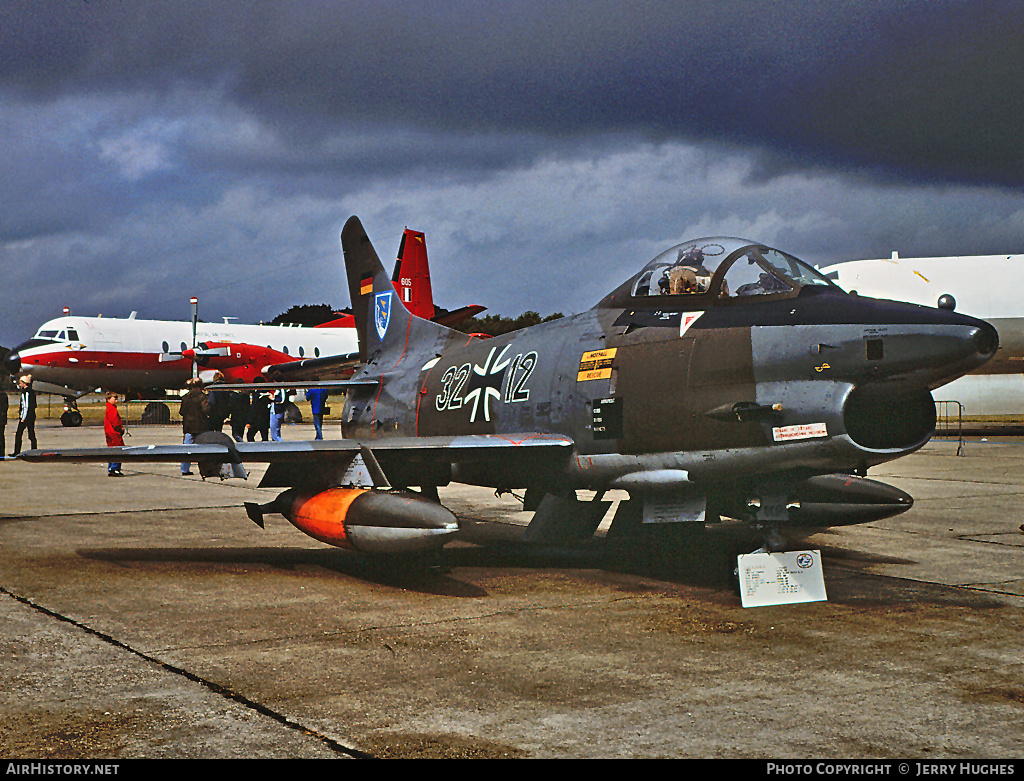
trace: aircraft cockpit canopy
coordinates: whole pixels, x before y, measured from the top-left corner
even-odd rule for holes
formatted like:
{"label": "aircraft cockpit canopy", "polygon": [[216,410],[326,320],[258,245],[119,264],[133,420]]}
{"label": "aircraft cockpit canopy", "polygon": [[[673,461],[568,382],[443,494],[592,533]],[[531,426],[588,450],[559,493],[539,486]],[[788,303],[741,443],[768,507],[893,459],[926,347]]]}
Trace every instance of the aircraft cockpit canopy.
{"label": "aircraft cockpit canopy", "polygon": [[77,342],[79,339],[76,328],[53,327],[48,324],[43,326],[37,333],[34,338],[36,339]]}
{"label": "aircraft cockpit canopy", "polygon": [[796,295],[801,288],[810,285],[837,288],[832,282],[808,264],[777,250],[741,239],[713,238],[688,242],[674,246],[651,261],[633,281],[627,295],[634,298],[705,296],[713,300],[739,300],[777,294]]}

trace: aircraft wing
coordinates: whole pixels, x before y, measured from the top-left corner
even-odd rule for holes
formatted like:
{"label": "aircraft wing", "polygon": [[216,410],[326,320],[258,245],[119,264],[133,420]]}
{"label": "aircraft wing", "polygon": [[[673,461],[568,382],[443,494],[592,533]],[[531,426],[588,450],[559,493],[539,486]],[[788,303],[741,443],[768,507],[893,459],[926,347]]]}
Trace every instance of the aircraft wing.
{"label": "aircraft wing", "polygon": [[431,319],[435,322],[449,327],[453,327],[459,323],[485,311],[485,307],[478,305],[469,305],[458,309],[437,314]]}
{"label": "aircraft wing", "polygon": [[353,353],[305,359],[281,363],[265,367],[262,374],[270,380],[284,381],[289,380],[331,380],[346,379],[352,375],[355,368],[359,362],[359,353]]}
{"label": "aircraft wing", "polygon": [[342,439],[338,440],[309,440],[224,443],[200,442],[189,444],[107,447],[54,450],[37,449],[21,452],[17,458],[32,462],[109,462],[113,460],[124,462],[178,462],[189,459],[231,459],[234,452],[241,462],[262,463],[290,462],[337,458],[367,449],[375,453],[401,453],[407,456],[435,455],[456,460],[466,457],[493,455],[513,449],[560,451],[572,449],[573,441],[565,436],[528,432],[508,435],[481,434],[477,435],[385,438],[377,440]]}
{"label": "aircraft wing", "polygon": [[88,388],[86,389],[76,388],[35,380],[33,383],[33,389],[38,393],[43,393],[62,396],[66,398],[78,399],[87,394],[99,390],[96,388]]}
{"label": "aircraft wing", "polygon": [[[527,458],[532,461],[549,458],[552,463],[570,457],[574,444],[571,439],[558,435],[530,432],[502,435],[478,435],[386,438],[374,440],[351,439],[306,441],[235,442],[218,431],[198,436],[195,444],[180,444],[52,450],[37,449],[23,452],[17,457],[28,462],[57,463],[110,462],[143,463],[196,461],[205,475],[203,464],[267,463],[271,464],[259,486],[296,486],[314,484],[344,484],[342,479],[358,457],[373,485],[391,485],[388,477],[400,474],[412,463],[445,466],[494,458]],[[439,479],[438,485],[448,481]]]}
{"label": "aircraft wing", "polygon": [[348,388],[363,386],[375,386],[380,384],[380,378],[362,378],[357,380],[347,379],[330,379],[318,380],[312,379],[306,380],[297,378],[293,380],[285,381],[246,383],[212,383],[204,387],[207,390],[258,391],[282,389],[311,388],[324,388],[343,391]]}

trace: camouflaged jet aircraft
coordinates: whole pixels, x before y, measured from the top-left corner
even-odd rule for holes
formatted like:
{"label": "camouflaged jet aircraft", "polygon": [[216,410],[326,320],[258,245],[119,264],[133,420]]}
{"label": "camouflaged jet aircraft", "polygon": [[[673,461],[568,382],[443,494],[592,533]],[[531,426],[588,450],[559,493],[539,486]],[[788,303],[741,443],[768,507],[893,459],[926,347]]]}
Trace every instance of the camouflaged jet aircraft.
{"label": "camouflaged jet aircraft", "polygon": [[[931,390],[976,368],[995,354],[998,338],[990,324],[953,312],[847,294],[807,264],[774,248],[737,238],[702,238],[669,248],[585,312],[484,341],[413,316],[398,302],[394,288],[358,218],[352,217],[341,235],[362,363],[350,380],[326,384],[347,388],[340,441],[235,443],[218,434],[197,445],[23,453],[29,461],[199,460],[205,474],[215,474],[224,462],[241,474],[244,462],[270,462],[261,485],[288,488],[271,504],[246,506],[250,517],[262,526],[265,513],[280,512],[301,530],[326,543],[372,552],[424,550],[442,545],[459,533],[458,520],[438,502],[437,487],[453,482],[525,491],[525,507],[536,511],[523,539],[528,542],[580,540],[592,536],[609,506],[602,496],[613,488],[629,492],[616,513],[611,530],[649,524],[704,526],[725,517],[764,527],[843,525],[879,519],[908,510],[913,500],[902,490],[865,478],[867,468],[916,451],[930,439],[936,422]],[[596,491],[594,501],[578,501],[577,488]]]}

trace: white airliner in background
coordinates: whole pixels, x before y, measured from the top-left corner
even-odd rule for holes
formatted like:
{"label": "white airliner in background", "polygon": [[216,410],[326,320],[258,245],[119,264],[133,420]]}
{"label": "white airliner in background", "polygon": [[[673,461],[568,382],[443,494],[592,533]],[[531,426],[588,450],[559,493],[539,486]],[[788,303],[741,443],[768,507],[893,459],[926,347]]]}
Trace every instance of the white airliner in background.
{"label": "white airliner in background", "polygon": [[125,392],[131,389],[170,389],[182,387],[193,374],[193,356],[199,360],[199,375],[209,380],[223,358],[231,364],[219,369],[231,380],[251,382],[269,365],[310,357],[355,353],[358,349],[355,329],[350,327],[316,328],[196,322],[195,331],[189,321],[138,320],[133,313],[129,318],[81,317],[69,314],[44,323],[32,338],[14,348],[4,360],[4,368],[13,374],[32,374],[36,390],[74,397],[101,387]]}
{"label": "white airliner in background", "polygon": [[943,400],[960,401],[965,416],[1024,416],[1024,254],[1007,255],[900,258],[895,251],[890,258],[846,261],[820,266],[820,270],[845,290],[874,298],[892,299],[934,307],[948,308],[989,321],[999,332],[999,348],[995,356],[977,371],[943,387],[940,395]]}
{"label": "white airliner in background", "polygon": [[[14,347],[2,362],[3,369],[16,377],[31,373],[36,391],[65,396],[72,411],[77,398],[98,388],[123,392],[182,388],[194,373],[208,381],[219,370],[228,382],[251,383],[275,366],[323,360],[334,365],[356,360],[359,351],[354,320],[350,314],[315,328],[307,327],[238,324],[198,322],[193,298],[193,321],[141,320],[133,312],[129,318],[82,317],[65,314],[40,326],[34,337]],[[424,234],[406,228],[400,244],[392,281],[402,301],[415,315],[447,324],[458,322],[484,310],[475,304],[450,312],[434,307]]]}

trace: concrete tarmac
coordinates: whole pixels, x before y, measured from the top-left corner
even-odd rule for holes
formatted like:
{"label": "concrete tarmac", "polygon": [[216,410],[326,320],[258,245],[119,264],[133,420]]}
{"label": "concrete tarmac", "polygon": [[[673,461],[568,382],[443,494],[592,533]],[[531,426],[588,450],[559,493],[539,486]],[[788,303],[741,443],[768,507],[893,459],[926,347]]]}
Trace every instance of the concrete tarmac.
{"label": "concrete tarmac", "polygon": [[[956,442],[935,441],[915,455],[871,470],[869,476],[903,488],[917,499],[912,511],[893,519],[818,533],[792,544],[822,551],[828,601],[744,610],[730,574],[739,542],[725,526],[697,551],[673,562],[650,550],[612,548],[600,540],[574,550],[525,550],[514,541],[529,517],[514,498],[460,485],[441,489],[442,499],[466,524],[466,541],[450,545],[428,565],[377,561],[320,544],[272,515],[264,531],[245,518],[242,501],[269,501],[278,491],[257,488],[262,466],[244,482],[181,477],[177,464],[125,465],[125,478],[107,478],[104,464],[52,466],[3,461],[0,474],[0,757],[33,759],[450,757],[511,758],[1016,758],[1024,756],[1024,567],[1024,443],[993,438],[968,441],[961,457]],[[102,446],[102,428],[67,429],[42,420],[37,427],[41,447]],[[181,441],[176,426],[136,426],[129,445]],[[311,437],[310,425],[286,426],[287,440]]]}

